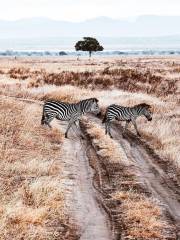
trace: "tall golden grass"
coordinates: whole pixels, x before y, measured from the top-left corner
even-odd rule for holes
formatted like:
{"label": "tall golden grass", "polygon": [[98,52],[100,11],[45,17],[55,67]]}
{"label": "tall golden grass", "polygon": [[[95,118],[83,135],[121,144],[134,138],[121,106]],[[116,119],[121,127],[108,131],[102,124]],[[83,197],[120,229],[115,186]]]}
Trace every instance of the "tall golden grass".
{"label": "tall golden grass", "polygon": [[168,223],[163,220],[162,215],[162,211],[159,206],[155,203],[153,199],[149,198],[144,195],[137,192],[131,190],[127,191],[121,190],[123,191],[118,191],[112,194],[112,199],[116,201],[120,201],[121,203],[122,219],[125,231],[128,239],[162,239],[160,240],[166,239],[165,236],[166,228],[168,228]]}
{"label": "tall golden grass", "polygon": [[63,171],[61,164],[61,146],[63,138],[61,132],[55,130],[49,131],[40,127],[41,108],[37,106],[24,103],[18,103],[17,101],[3,98],[0,102],[0,175],[1,180],[0,195],[1,199],[0,214],[0,239],[28,239],[66,239],[76,239],[76,231],[73,225],[69,221],[69,215],[65,200],[65,189],[63,189],[61,176]]}

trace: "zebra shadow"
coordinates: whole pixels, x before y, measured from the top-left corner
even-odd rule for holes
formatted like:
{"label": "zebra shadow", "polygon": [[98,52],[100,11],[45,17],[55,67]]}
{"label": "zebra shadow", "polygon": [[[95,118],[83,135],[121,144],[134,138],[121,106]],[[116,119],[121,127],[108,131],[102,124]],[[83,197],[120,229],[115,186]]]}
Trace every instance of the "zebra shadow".
{"label": "zebra shadow", "polygon": [[112,138],[120,142],[121,144],[123,141],[127,141],[131,147],[135,147],[140,144],[142,144],[142,142],[141,137],[127,129],[125,130],[127,131],[123,132],[124,128],[121,124],[122,123],[114,123],[112,127],[113,129],[113,133],[116,135]]}

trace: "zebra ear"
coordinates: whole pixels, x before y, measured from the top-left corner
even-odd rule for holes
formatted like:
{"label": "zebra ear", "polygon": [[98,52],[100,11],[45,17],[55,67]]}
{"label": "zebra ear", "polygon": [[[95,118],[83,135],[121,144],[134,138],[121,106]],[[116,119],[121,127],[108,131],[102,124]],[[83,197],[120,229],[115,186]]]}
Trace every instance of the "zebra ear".
{"label": "zebra ear", "polygon": [[141,105],[141,106],[146,108],[149,109],[152,107],[148,104],[144,103],[143,103],[139,105]]}
{"label": "zebra ear", "polygon": [[94,98],[94,100],[96,103],[100,101],[96,98]]}
{"label": "zebra ear", "polygon": [[147,103],[147,108],[150,109],[152,108],[152,106],[148,104]]}

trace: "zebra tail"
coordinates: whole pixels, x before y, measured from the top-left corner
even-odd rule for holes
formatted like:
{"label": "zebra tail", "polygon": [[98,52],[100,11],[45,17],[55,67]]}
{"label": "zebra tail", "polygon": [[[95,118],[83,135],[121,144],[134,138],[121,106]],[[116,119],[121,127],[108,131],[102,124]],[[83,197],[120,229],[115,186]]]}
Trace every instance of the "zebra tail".
{"label": "zebra tail", "polygon": [[45,123],[45,118],[44,113],[42,114],[41,125],[44,125]]}
{"label": "zebra tail", "polygon": [[102,123],[105,123],[106,121],[106,113],[102,121]]}

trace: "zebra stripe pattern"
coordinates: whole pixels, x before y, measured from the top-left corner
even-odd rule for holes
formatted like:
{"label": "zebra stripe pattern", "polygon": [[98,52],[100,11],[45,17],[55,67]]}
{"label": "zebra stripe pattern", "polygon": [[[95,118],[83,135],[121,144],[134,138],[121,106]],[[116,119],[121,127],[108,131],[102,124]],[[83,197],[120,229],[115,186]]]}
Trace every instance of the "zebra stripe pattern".
{"label": "zebra stripe pattern", "polygon": [[143,104],[139,104],[132,107],[127,107],[116,105],[114,104],[109,106],[106,111],[105,116],[102,122],[105,123],[106,134],[109,134],[112,139],[111,130],[110,132],[111,124],[111,123],[113,120],[126,121],[125,127],[123,131],[123,133],[125,132],[127,128],[129,123],[132,122],[133,125],[136,130],[138,136],[139,135],[140,137],[140,134],[137,128],[136,119],[140,116],[144,115],[150,122],[152,119],[150,108],[151,106],[145,103],[141,103]]}
{"label": "zebra stripe pattern", "polygon": [[43,107],[43,112],[41,122],[42,125],[47,125],[51,128],[50,122],[55,118],[62,121],[69,121],[67,129],[65,133],[65,137],[67,138],[67,135],[70,128],[71,128],[73,124],[77,127],[77,125],[79,121],[83,114],[88,113],[92,113],[99,114],[100,110],[98,104],[98,100],[95,98],[89,98],[91,99],[86,99],[81,101],[77,103],[72,104],[68,103],[50,100],[45,102],[44,106]]}

